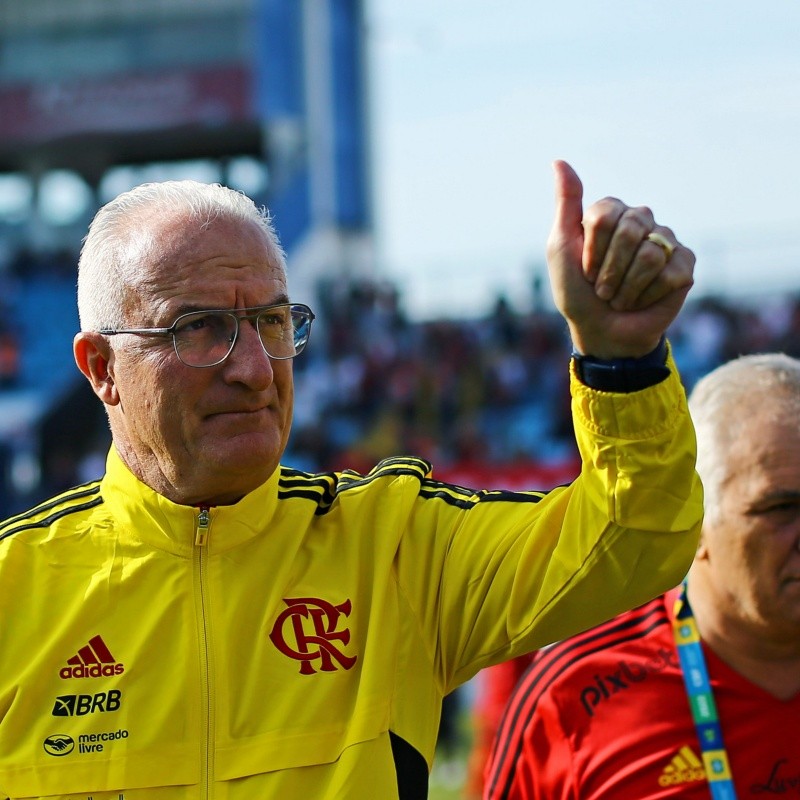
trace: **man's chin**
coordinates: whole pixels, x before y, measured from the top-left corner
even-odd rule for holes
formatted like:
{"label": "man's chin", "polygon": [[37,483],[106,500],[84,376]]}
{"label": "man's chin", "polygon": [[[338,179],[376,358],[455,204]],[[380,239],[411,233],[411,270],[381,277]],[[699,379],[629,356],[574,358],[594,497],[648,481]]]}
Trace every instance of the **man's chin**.
{"label": "man's chin", "polygon": [[214,482],[218,482],[222,491],[229,484],[250,484],[249,492],[265,481],[272,473],[279,463],[282,447],[281,443],[276,441],[274,437],[263,434],[248,434],[227,439],[216,443],[204,452],[201,461],[203,466]]}

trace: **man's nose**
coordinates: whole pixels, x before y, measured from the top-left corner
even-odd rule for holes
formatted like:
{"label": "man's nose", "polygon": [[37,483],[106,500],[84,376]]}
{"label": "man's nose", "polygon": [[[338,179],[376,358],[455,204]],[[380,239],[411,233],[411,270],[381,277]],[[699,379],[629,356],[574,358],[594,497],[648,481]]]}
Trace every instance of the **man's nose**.
{"label": "man's nose", "polygon": [[225,363],[225,374],[227,380],[243,383],[254,389],[265,389],[272,383],[273,377],[272,363],[264,348],[259,334],[252,320],[240,320],[238,332],[233,348]]}

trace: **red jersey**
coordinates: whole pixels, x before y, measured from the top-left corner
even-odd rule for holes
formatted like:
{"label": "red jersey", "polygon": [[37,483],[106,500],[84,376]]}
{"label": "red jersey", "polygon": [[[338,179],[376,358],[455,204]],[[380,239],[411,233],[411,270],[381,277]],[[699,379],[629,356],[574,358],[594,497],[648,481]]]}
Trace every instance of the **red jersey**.
{"label": "red jersey", "polygon": [[532,662],[535,653],[528,653],[486,668],[478,676],[478,693],[473,707],[472,720],[472,744],[469,754],[465,784],[465,796],[471,798],[481,797],[483,793],[484,770],[505,708],[515,686]]}
{"label": "red jersey", "polygon": [[[488,800],[652,800],[659,798],[711,798],[671,628],[677,589],[608,622],[539,652],[509,701],[487,768],[484,797]],[[738,800],[775,795],[800,796],[800,694],[783,702],[750,682],[723,662],[704,643],[703,648]]]}

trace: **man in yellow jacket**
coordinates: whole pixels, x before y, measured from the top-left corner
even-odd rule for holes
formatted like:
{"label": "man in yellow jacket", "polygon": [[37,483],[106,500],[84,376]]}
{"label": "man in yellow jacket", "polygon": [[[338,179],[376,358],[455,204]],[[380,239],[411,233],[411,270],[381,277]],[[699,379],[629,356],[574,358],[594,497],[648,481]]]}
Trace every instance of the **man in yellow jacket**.
{"label": "man in yellow jacket", "polygon": [[388,459],[369,472],[303,473],[281,464],[293,413],[292,360],[306,345],[314,315],[307,306],[290,301],[283,255],[268,218],[245,197],[222,187],[183,182],[143,185],[99,210],[80,256],[78,298],[82,329],[73,342],[76,362],[107,410],[113,441],[105,475],[0,524],[0,797],[70,800],[228,800],[426,797],[442,697],[478,670],[577,632],[657,595],[681,580],[694,555],[702,510],[693,432],[680,382],[663,336],[691,286],[694,256],[646,210],[607,197],[583,212],[581,183],[567,163],[556,162],[556,216],[547,252],[555,300],[566,319],[576,352],[571,363],[574,422],[584,468],[574,484],[547,492],[475,491],[434,481],[429,463],[411,457]]}

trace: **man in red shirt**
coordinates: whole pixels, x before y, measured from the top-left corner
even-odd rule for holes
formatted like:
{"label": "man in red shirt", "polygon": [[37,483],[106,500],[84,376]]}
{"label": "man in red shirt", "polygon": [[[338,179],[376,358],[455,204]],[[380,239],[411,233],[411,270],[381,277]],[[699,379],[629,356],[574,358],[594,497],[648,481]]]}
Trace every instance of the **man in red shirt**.
{"label": "man in red shirt", "polygon": [[781,353],[741,357],[715,370],[697,384],[689,402],[698,437],[698,469],[705,486],[705,517],[700,545],[686,583],[641,607],[538,653],[508,703],[487,768],[484,797],[496,800],[646,800],[657,798],[754,798],[772,794],[800,796],[800,428],[800,362]]}

